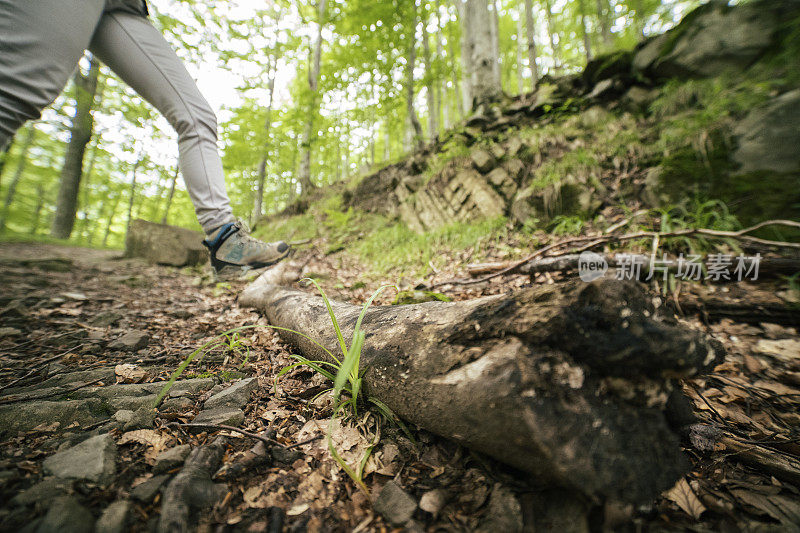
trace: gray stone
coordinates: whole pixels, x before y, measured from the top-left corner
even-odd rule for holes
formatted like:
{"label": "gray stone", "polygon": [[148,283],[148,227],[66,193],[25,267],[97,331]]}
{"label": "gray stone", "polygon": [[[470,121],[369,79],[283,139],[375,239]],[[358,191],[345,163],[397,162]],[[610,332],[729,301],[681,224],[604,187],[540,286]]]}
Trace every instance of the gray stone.
{"label": "gray stone", "polygon": [[638,108],[644,108],[652,102],[657,97],[657,90],[650,90],[637,86],[633,86],[623,95],[622,100],[625,104]]}
{"label": "gray stone", "polygon": [[184,397],[179,397],[177,398],[170,398],[166,400],[161,404],[160,409],[162,411],[185,411],[192,408],[195,402],[188,398]]}
{"label": "gray stone", "polygon": [[183,228],[162,224],[158,224],[138,219],[133,221],[127,236],[125,253],[126,257],[141,257],[151,263],[169,265],[178,267],[203,264],[208,261],[208,253],[201,241],[206,237],[202,233]]}
{"label": "gray stone", "polygon": [[51,424],[58,422],[62,430],[76,422],[82,426],[96,423],[108,418],[107,408],[101,400],[88,398],[80,400],[60,401],[37,401],[0,406],[0,433],[11,433],[29,431],[42,424]]}
{"label": "gray stone", "polygon": [[476,531],[483,533],[492,533],[497,531],[501,531],[505,533],[517,533],[523,530],[522,508],[519,502],[512,492],[498,483],[494,487],[489,502],[487,512]]}
{"label": "gray stone", "polygon": [[125,531],[131,506],[130,502],[126,500],[117,500],[109,505],[103,512],[95,525],[95,533],[121,533]]}
{"label": "gray stone", "polygon": [[374,504],[374,509],[393,525],[398,526],[403,524],[412,518],[413,514],[417,507],[416,503],[395,481],[389,481],[384,486]]}
{"label": "gray stone", "polygon": [[138,429],[148,428],[152,427],[154,422],[157,411],[152,407],[152,403],[149,403],[137,409],[123,427],[123,431],[127,432]]}
{"label": "gray stone", "polygon": [[115,473],[116,445],[109,433],[90,438],[75,446],[58,452],[44,461],[43,466],[45,473],[64,479],[76,479],[94,482],[102,485],[109,482]]}
{"label": "gray stone", "polygon": [[593,90],[589,93],[588,98],[598,98],[603,96],[609,93],[614,87],[614,80],[610,79],[600,80],[594,87]]}
{"label": "gray stone", "polygon": [[94,523],[94,519],[89,510],[84,507],[74,498],[70,496],[64,496],[56,499],[50,506],[46,514],[35,531],[38,533],[90,533],[93,529]]}
{"label": "gray stone", "polygon": [[524,163],[518,159],[511,159],[503,163],[502,167],[508,174],[510,178],[516,182],[520,179],[524,171],[525,167]]}
{"label": "gray stone", "polygon": [[162,474],[182,465],[191,450],[191,446],[187,444],[176,446],[162,452],[156,456],[153,471],[156,474]]}
{"label": "gray stone", "polygon": [[203,410],[194,419],[194,423],[213,424],[217,424],[237,426],[244,421],[244,414],[242,410],[237,408],[223,406],[207,410]]}
{"label": "gray stone", "polygon": [[781,27],[784,15],[791,14],[791,3],[781,2],[760,2],[730,6],[725,2],[714,2],[707,4],[686,17],[682,23],[665,34],[648,42],[634,55],[633,66],[635,70],[648,72],[662,77],[683,76],[716,76],[727,70],[746,68],[773,44],[774,35]]}
{"label": "gray stone", "polygon": [[110,326],[116,323],[121,319],[123,315],[117,312],[111,311],[106,311],[97,315],[90,320],[89,324],[96,327],[103,328]]}
{"label": "gray stone", "polygon": [[506,143],[506,154],[510,157],[515,157],[520,151],[524,146],[521,140],[517,137],[511,137]]}
{"label": "gray stone", "polygon": [[144,504],[148,504],[152,502],[158,492],[170,476],[165,474],[166,475],[157,475],[138,485],[131,490],[131,497],[136,500]]}
{"label": "gray stone", "polygon": [[471,158],[475,167],[482,173],[488,173],[495,165],[495,157],[487,151],[482,149],[472,151]]}
{"label": "gray stone", "polygon": [[134,411],[126,409],[120,409],[115,412],[113,416],[114,420],[123,424],[128,423],[132,419],[134,415]]}
{"label": "gray stone", "polygon": [[441,489],[435,489],[425,492],[422,496],[419,503],[419,507],[423,510],[436,516],[444,506],[447,499],[447,495],[445,491]]}
{"label": "gray stone", "polygon": [[247,403],[251,394],[257,387],[259,382],[254,378],[248,378],[237,382],[210,397],[203,405],[206,409],[224,406],[241,408]]}
{"label": "gray stone", "polygon": [[115,350],[136,351],[146,347],[151,339],[147,332],[133,330],[126,333],[110,344],[108,348]]}
{"label": "gray stone", "polygon": [[741,165],[739,172],[744,173],[763,170],[785,173],[800,171],[800,89],[795,89],[775,98],[765,106],[754,109],[737,125],[734,132],[738,146],[732,158]]}
{"label": "gray stone", "polygon": [[36,484],[18,494],[11,500],[13,504],[20,506],[32,505],[44,501],[49,501],[60,496],[66,495],[72,489],[72,481],[52,477],[48,477]]}

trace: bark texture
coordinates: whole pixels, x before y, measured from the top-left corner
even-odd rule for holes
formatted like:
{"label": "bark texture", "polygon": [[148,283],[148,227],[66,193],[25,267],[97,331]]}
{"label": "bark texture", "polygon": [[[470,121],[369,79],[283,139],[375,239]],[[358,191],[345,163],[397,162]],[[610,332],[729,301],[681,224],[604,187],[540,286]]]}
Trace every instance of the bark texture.
{"label": "bark texture", "polygon": [[488,7],[488,0],[467,0],[465,7],[468,32],[467,50],[471,58],[472,74],[471,88],[473,109],[482,103],[495,100],[501,96],[502,91],[498,65],[499,59],[496,53],[494,34],[494,21]]}
{"label": "bark texture", "polygon": [[93,132],[93,122],[92,111],[94,107],[99,75],[99,61],[92,56],[89,71],[84,75],[79,68],[74,77],[76,105],[70,128],[70,140],[68,144],[60,179],[60,185],[55,214],[50,235],[56,238],[66,239],[70,237],[74,226],[76,216],[80,184],[83,172],[83,164],[86,147],[91,139]]}
{"label": "bark texture", "polygon": [[33,143],[35,132],[34,123],[30,123],[28,127],[20,148],[20,152],[16,170],[9,184],[3,206],[2,213],[0,213],[0,232],[5,231],[9,210],[15,196],[16,189],[23,174],[28,160],[28,153]]}
{"label": "bark texture", "polygon": [[537,63],[537,55],[535,39],[536,28],[533,13],[532,0],[525,0],[525,11],[527,38],[528,58],[531,71],[532,85],[532,89],[535,89],[537,83],[539,78],[539,73]]}
{"label": "bark texture", "polygon": [[[579,281],[562,285],[537,286],[508,294],[455,303],[433,302],[414,305],[370,308],[363,322],[366,338],[361,361],[367,393],[379,398],[404,419],[526,471],[545,484],[570,488],[594,501],[646,502],[671,486],[688,467],[677,436],[665,421],[664,411],[676,377],[696,374],[723,358],[721,344],[660,315],[642,288],[636,283],[610,280],[586,284]],[[240,295],[240,304],[260,309],[273,325],[299,330],[333,350],[337,345],[321,298],[269,283],[280,278],[266,273]],[[346,337],[350,335],[361,307],[336,302],[332,304]],[[309,357],[325,358],[324,352],[310,342],[292,334],[280,332]]]}

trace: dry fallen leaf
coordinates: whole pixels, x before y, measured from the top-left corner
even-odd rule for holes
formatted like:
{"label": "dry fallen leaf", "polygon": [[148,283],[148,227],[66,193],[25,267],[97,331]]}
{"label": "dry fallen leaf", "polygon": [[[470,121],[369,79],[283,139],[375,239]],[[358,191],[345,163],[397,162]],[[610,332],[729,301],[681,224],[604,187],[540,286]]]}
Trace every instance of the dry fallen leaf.
{"label": "dry fallen leaf", "polygon": [[133,442],[146,445],[149,447],[145,453],[145,458],[148,463],[154,461],[155,457],[169,445],[173,438],[169,435],[163,435],[156,430],[148,429],[141,429],[128,432],[122,435],[117,444],[122,445]]}
{"label": "dry fallen leaf", "polygon": [[697,520],[706,509],[697,497],[689,484],[685,478],[681,478],[675,486],[664,494],[666,498],[675,503],[685,512]]}
{"label": "dry fallen leaf", "polygon": [[785,362],[795,361],[800,359],[800,340],[793,339],[771,340],[762,339],[758,341],[755,347],[755,351],[771,355]]}
{"label": "dry fallen leaf", "polygon": [[138,383],[146,377],[146,371],[130,363],[123,364],[119,364],[115,366],[115,375],[116,373],[118,383]]}

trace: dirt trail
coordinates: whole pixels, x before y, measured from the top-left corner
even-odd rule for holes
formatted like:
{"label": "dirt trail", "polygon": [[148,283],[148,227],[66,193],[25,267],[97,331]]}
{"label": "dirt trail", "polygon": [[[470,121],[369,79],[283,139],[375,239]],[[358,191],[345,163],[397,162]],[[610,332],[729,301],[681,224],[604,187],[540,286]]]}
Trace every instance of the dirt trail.
{"label": "dirt trail", "polygon": [[[689,316],[692,327],[707,328],[727,346],[728,360],[711,375],[685,384],[701,424],[686,435],[685,446],[694,468],[670,495],[640,509],[608,508],[585,519],[583,503],[556,492],[547,492],[509,468],[422,431],[414,431],[417,448],[395,428],[371,415],[352,424],[336,424],[333,440],[345,459],[355,463],[379,439],[366,468],[366,480],[373,497],[381,495],[380,515],[331,460],[321,437],[331,412],[324,379],[300,368],[281,379],[276,393],[273,377],[291,361],[287,348],[265,327],[242,330],[189,366],[179,383],[156,412],[150,406],[164,381],[190,353],[230,328],[264,323],[256,314],[238,307],[235,300],[244,283],[216,284],[201,270],[181,271],[118,258],[119,253],[37,244],[1,244],[0,255],[0,489],[0,531],[56,527],[64,515],[90,529],[93,521],[124,518],[127,530],[146,531],[156,527],[165,492],[189,451],[224,436],[225,454],[215,480],[226,484],[217,501],[196,514],[202,530],[255,531],[282,526],[288,531],[377,531],[390,529],[390,520],[411,530],[450,531],[551,528],[568,523],[578,531],[601,520],[613,528],[685,528],[790,530],[800,525],[800,416],[800,339],[794,329],[773,324],[750,325],[726,321],[707,326]],[[358,269],[336,270],[323,255],[311,257],[307,269],[329,275],[324,286],[338,297],[362,302],[369,289],[358,283]],[[254,439],[226,431],[169,426],[170,422],[195,422],[203,418],[274,438],[281,445],[259,450]],[[451,296],[459,298],[507,289],[522,282],[516,279]]]}

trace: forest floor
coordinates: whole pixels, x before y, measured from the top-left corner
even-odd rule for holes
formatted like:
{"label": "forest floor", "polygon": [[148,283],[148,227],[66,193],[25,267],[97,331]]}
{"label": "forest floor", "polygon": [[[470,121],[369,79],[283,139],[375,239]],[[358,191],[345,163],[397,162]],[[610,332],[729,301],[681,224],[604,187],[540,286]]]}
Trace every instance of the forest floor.
{"label": "forest floor", "polygon": [[[227,449],[215,480],[228,483],[221,498],[198,514],[200,531],[280,531],[280,523],[286,531],[385,531],[394,529],[330,458],[323,435],[332,413],[324,379],[305,368],[294,369],[275,383],[276,374],[292,362],[289,349],[267,328],[255,327],[234,333],[189,366],[158,412],[149,408],[161,385],[187,356],[228,329],[266,323],[256,312],[238,307],[235,298],[246,282],[218,284],[203,270],[160,267],[118,257],[120,253],[55,246],[17,243],[0,245],[0,440],[0,531],[18,531],[57,526],[58,520],[83,521],[89,529],[95,517],[112,523],[111,502],[124,501],[131,531],[153,531],[163,502],[161,492],[180,469],[186,451],[224,435]],[[795,328],[768,322],[704,321],[687,315],[684,322],[715,335],[727,348],[727,360],[709,375],[684,383],[701,424],[683,442],[693,468],[675,488],[650,505],[588,514],[591,529],[729,531],[783,531],[800,529],[800,336]],[[368,414],[359,423],[335,425],[333,439],[344,459],[355,462],[377,441],[365,469],[367,486],[374,497],[390,479],[400,486],[395,509],[409,499],[417,506],[405,529],[435,531],[503,530],[524,523],[525,529],[579,531],[581,503],[560,492],[547,492],[519,472],[415,427],[416,446],[395,428]],[[332,297],[362,303],[379,284],[365,281],[360,265],[342,255],[328,256],[311,247],[297,254]],[[227,422],[253,433],[269,435],[283,445],[265,454],[250,437],[225,430],[168,425],[196,421],[198,414],[215,424]],[[483,285],[457,288],[447,294],[457,300],[503,291],[532,282],[526,277],[505,277]],[[72,448],[88,436],[105,440],[113,460],[92,474],[91,450]],[[776,287],[761,282],[740,288],[738,298],[775,293]],[[67,405],[84,421],[63,428],[57,420]],[[470,260],[468,252],[447,272],[430,272],[437,280],[455,276],[458,266]],[[228,385],[252,392],[215,402]],[[72,462],[86,461],[86,472],[59,477]],[[733,292],[721,288],[716,296],[733,298]],[[559,282],[548,274],[533,282]],[[204,402],[222,405],[214,413]],[[379,303],[389,303],[394,295],[385,294]],[[91,402],[104,398],[101,409]]]}

